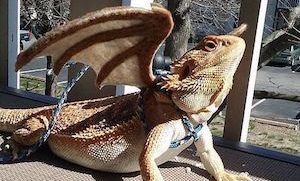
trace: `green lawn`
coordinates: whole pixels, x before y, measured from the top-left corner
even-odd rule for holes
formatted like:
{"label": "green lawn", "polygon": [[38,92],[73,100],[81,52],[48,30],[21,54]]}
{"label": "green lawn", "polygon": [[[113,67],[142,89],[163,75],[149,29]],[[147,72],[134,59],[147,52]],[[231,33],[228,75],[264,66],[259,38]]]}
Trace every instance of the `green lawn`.
{"label": "green lawn", "polygon": [[[293,154],[300,156],[300,131],[285,127],[266,124],[260,123],[252,119],[250,122],[247,142],[256,145],[271,149],[272,149]],[[218,115],[210,124],[209,126],[211,130],[213,135],[222,137],[223,135],[224,122],[224,118]]]}
{"label": "green lawn", "polygon": [[[20,76],[20,86],[21,90],[29,91],[35,93],[41,94],[44,95],[45,93],[45,79],[33,76],[25,75],[24,74]],[[57,97],[60,96],[64,89],[65,85],[58,85],[57,88],[57,93],[56,95]]]}

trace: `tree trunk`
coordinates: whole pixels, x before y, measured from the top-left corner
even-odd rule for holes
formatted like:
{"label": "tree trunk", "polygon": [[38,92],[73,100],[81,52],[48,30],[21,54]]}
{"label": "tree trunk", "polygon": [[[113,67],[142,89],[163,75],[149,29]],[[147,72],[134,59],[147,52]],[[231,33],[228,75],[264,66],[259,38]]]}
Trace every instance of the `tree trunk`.
{"label": "tree trunk", "polygon": [[173,30],[171,34],[168,38],[166,42],[165,53],[164,51],[165,56],[169,56],[171,59],[173,61],[179,58],[187,51],[188,45],[188,40],[190,36],[190,31],[191,27],[190,20],[190,12],[191,0],[169,0],[168,3],[168,8],[172,14],[173,19],[175,24]]}
{"label": "tree trunk", "polygon": [[[46,95],[54,97],[56,97],[57,78],[58,77],[53,74],[54,73],[48,74],[47,72],[46,77],[45,96]],[[52,69],[53,65],[53,64],[52,60],[50,56],[45,57],[47,58],[47,71],[48,73],[48,70]]]}
{"label": "tree trunk", "polygon": [[267,98],[274,99],[279,99],[292,101],[296,102],[300,102],[300,96],[298,95],[291,95],[278,93],[274,92],[270,92],[269,90],[269,92],[265,91],[255,90],[254,94],[254,98],[259,99]]}
{"label": "tree trunk", "polygon": [[261,68],[270,62],[275,55],[289,48],[293,45],[298,45],[299,43],[300,31],[299,33],[300,26],[294,26],[296,27],[290,29],[280,30],[274,32],[269,36],[274,36],[269,38],[271,39],[266,41],[269,41],[267,42],[262,46],[260,59],[259,64],[259,69]]}
{"label": "tree trunk", "polygon": [[264,42],[262,46],[259,64],[259,69],[270,62],[275,55],[286,49],[291,47],[293,45],[299,45],[300,37],[300,7],[296,7],[296,8],[291,9],[289,15],[287,25],[287,27],[281,29],[274,32],[266,38],[265,37]]}

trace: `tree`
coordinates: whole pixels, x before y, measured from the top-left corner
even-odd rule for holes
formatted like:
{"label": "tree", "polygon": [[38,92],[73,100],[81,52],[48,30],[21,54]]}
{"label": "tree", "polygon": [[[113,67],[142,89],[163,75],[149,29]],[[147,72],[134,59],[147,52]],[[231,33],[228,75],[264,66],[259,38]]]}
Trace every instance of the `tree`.
{"label": "tree", "polygon": [[240,7],[240,0],[213,0],[215,1],[207,0],[192,0],[191,9],[191,15],[193,34],[193,38],[196,43],[204,36],[208,34],[225,34],[232,30],[233,28],[237,26],[238,22],[239,13]]}
{"label": "tree", "polygon": [[174,26],[173,30],[171,34],[166,41],[166,45],[164,55],[170,57],[172,61],[173,61],[179,58],[187,51],[188,45],[188,40],[190,36],[191,25],[190,20],[190,10],[191,0],[169,0],[168,3],[168,8],[172,14],[172,15],[174,22]]}
{"label": "tree", "polygon": [[[167,41],[167,47],[166,45],[165,55],[170,56],[174,60],[184,53],[187,38],[189,38],[188,32],[191,31],[190,42],[197,43],[203,37],[208,34],[224,34],[228,32],[238,24],[238,20],[241,0],[217,0],[213,1],[209,0],[190,0],[189,3],[190,13],[191,29],[184,24],[181,25],[182,21],[180,18],[176,19],[176,13],[180,15],[180,11],[187,10],[188,5],[185,7],[179,3],[184,3],[187,1],[180,0],[174,1],[168,0],[168,7],[172,14],[174,19],[175,25],[173,33]],[[285,13],[279,12],[286,25],[277,30],[274,29],[273,25],[265,24],[265,33],[269,35],[264,38],[262,46],[259,67],[260,68],[269,63],[273,57],[277,55],[281,52],[289,48],[293,45],[299,45],[300,39],[300,7],[292,8],[295,4],[288,0],[281,0],[272,3],[272,5],[283,7],[289,12]],[[267,14],[267,20],[272,20],[271,23],[275,18],[275,24],[278,19],[276,19],[275,14]],[[159,2],[165,4],[164,0]],[[176,55],[176,50],[179,53]],[[183,8],[177,7],[182,6]],[[186,28],[186,31],[183,29]]]}
{"label": "tree", "polygon": [[[63,24],[68,21],[69,12],[70,4],[70,0],[22,0],[21,3],[21,29],[29,29],[34,35],[37,39],[44,35],[44,34],[52,29],[56,26]],[[57,77],[55,75],[46,73],[46,78],[45,95],[51,96],[55,97],[56,95]],[[50,57],[47,56],[47,69],[51,69],[53,63]]]}
{"label": "tree", "polygon": [[260,60],[259,64],[259,68],[260,68],[269,63],[272,59],[275,56],[279,53],[289,48],[293,45],[299,45],[300,41],[300,7],[290,8],[288,15],[288,18],[283,15],[282,15],[284,19],[286,22],[286,26],[281,29],[275,31],[264,39],[262,46]]}
{"label": "tree", "polygon": [[21,3],[21,13],[20,11],[21,19],[21,29],[27,29],[32,31],[36,38],[38,38],[43,35],[54,27],[58,25],[63,24],[68,21],[68,18],[70,10],[69,11],[70,5],[70,0],[22,0]]}

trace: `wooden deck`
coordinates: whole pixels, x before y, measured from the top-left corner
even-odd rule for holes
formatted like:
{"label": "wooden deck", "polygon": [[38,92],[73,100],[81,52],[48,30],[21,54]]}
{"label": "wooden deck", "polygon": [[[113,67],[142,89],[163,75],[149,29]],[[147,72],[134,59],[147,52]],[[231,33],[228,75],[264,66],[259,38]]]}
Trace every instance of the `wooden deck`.
{"label": "wooden deck", "polygon": [[[50,152],[48,147],[44,145],[44,147],[27,159],[18,163],[0,165],[0,181],[27,181],[32,180],[39,181],[51,181],[55,180],[60,181],[62,180],[67,181],[79,180],[92,181],[101,180],[106,181],[129,180],[127,181],[141,180],[139,173],[125,174],[119,174],[105,173],[89,169],[70,163],[59,158]],[[222,158],[227,170],[234,173],[247,171],[251,176],[252,179],[258,181],[300,181],[300,167],[295,165],[258,156],[217,146],[217,150]],[[212,181],[214,180],[205,170],[200,162],[199,158],[195,156],[195,149],[191,147],[182,153],[176,158],[160,166],[160,169],[166,181],[170,180],[175,181],[175,180],[182,181],[195,180]]]}

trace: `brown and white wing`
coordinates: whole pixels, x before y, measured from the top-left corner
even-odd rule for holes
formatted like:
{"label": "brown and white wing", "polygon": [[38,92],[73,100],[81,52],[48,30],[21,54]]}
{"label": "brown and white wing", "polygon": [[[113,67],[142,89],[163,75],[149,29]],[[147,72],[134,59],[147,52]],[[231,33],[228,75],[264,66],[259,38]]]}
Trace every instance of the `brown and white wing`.
{"label": "brown and white wing", "polygon": [[155,78],[152,72],[152,59],[157,49],[170,33],[173,27],[173,23],[171,15],[167,10],[157,5],[153,5],[152,10],[130,7],[120,7],[108,8],[98,11],[90,13],[78,19],[76,19],[63,26],[57,28],[48,33],[34,44],[30,48],[19,54],[16,65],[17,71],[34,58],[40,56],[51,56],[54,63],[53,71],[57,75],[64,65],[70,60],[90,65],[97,74],[96,85],[107,84],[114,85],[119,84],[134,85],[140,87],[150,85]]}

